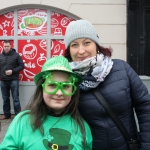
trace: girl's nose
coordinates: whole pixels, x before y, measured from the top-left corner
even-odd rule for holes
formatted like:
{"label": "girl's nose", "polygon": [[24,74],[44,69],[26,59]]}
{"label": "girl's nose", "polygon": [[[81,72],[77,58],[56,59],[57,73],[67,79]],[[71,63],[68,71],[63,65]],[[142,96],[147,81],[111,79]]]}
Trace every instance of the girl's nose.
{"label": "girl's nose", "polygon": [[59,90],[56,92],[56,95],[61,96],[64,94],[62,93],[61,89],[57,89]]}

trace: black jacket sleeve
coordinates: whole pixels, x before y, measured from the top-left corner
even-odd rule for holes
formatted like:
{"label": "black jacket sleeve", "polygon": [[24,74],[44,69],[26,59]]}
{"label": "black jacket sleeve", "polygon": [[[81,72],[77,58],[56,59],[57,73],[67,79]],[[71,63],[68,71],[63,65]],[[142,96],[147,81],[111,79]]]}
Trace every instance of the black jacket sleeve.
{"label": "black jacket sleeve", "polygon": [[24,69],[24,64],[22,59],[20,55],[18,54],[17,60],[18,66],[11,71],[16,72],[18,72]]}

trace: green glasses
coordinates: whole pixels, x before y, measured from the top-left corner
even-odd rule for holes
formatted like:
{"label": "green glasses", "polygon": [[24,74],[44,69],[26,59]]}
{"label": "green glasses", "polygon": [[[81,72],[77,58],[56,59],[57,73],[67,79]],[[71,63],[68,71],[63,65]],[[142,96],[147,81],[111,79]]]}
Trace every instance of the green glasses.
{"label": "green glasses", "polygon": [[71,96],[75,93],[76,89],[76,85],[75,87],[74,83],[68,82],[58,82],[50,80],[46,80],[42,85],[44,92],[48,94],[56,94],[56,92],[60,89],[65,96]]}

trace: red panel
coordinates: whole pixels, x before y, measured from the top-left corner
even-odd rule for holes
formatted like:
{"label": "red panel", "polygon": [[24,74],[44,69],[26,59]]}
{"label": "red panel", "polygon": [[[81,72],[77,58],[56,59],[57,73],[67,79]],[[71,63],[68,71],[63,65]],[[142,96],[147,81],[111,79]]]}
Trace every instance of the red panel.
{"label": "red panel", "polygon": [[28,9],[24,10],[19,10],[18,13],[18,35],[21,36],[37,36],[41,35],[39,36],[46,35],[47,33],[47,10],[33,9]]}
{"label": "red panel", "polygon": [[63,40],[52,40],[51,43],[51,57],[57,56],[64,55],[65,46]]}
{"label": "red panel", "polygon": [[19,40],[18,43],[18,51],[21,56],[23,60],[25,65],[25,69],[24,70],[20,72],[20,80],[23,81],[33,81],[33,76],[40,72],[43,64],[45,63],[46,59],[47,47],[47,43],[45,39],[42,40]]}
{"label": "red panel", "polygon": [[14,34],[14,12],[8,12],[10,13],[6,13],[2,15],[0,15],[0,36],[13,36]]}
{"label": "red panel", "polygon": [[70,22],[74,20],[74,19],[68,17],[64,15],[59,13],[53,12],[51,18],[51,35],[58,36],[59,36],[65,35],[66,28]]}

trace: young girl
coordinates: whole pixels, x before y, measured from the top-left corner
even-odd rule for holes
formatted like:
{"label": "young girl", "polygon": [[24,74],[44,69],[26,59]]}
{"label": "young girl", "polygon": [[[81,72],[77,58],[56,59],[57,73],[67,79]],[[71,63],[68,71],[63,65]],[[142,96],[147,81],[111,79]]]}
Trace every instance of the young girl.
{"label": "young girl", "polygon": [[76,74],[72,72],[67,59],[62,56],[58,56],[49,59],[42,67],[42,71],[34,77],[34,81],[36,85],[36,89],[34,93],[30,103],[26,108],[26,110],[17,115],[12,122],[7,132],[1,145],[0,144],[0,149],[11,150],[73,150],[92,150],[92,138],[90,129],[86,122],[82,119],[77,108],[78,104],[79,94],[79,90],[78,85],[82,82],[82,78]]}

